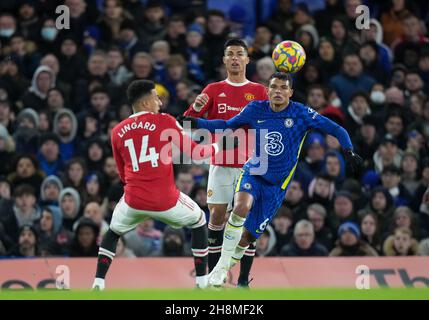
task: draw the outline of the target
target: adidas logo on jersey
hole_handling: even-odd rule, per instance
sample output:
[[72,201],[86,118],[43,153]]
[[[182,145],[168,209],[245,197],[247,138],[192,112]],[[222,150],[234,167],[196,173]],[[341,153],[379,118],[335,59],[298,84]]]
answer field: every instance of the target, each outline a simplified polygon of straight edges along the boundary
[[217,96],[219,97],[226,97],[226,95],[223,91],[222,93]]

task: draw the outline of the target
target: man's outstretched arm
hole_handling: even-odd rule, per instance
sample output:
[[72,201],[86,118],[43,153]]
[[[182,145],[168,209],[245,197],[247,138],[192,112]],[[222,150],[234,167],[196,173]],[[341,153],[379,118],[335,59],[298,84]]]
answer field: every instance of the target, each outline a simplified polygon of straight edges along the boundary
[[223,120],[219,119],[213,120],[208,120],[200,118],[188,117],[184,117],[182,116],[178,117],[178,121],[182,123],[183,127],[187,127],[186,122],[188,121],[192,129],[206,129],[213,133],[217,130],[234,129],[247,125],[251,125],[251,116],[250,118],[251,111],[249,107],[245,107],[242,112],[232,118],[228,120]]

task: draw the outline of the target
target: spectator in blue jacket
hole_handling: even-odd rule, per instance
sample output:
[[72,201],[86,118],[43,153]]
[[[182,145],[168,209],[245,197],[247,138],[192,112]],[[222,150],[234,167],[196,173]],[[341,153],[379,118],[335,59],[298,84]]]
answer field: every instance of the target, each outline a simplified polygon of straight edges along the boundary
[[63,169],[63,163],[60,156],[60,150],[59,146],[60,142],[58,136],[53,133],[46,133],[41,136],[40,141],[40,150],[38,154],[38,158],[40,165],[42,171],[47,175],[54,175],[59,176]]
[[363,67],[362,62],[359,57],[357,53],[350,52],[352,53],[346,53],[343,58],[343,72],[332,77],[330,83],[331,88],[336,92],[341,101],[341,105],[344,112],[347,112],[347,108],[350,102],[351,96],[357,91],[361,90],[369,93],[372,87],[375,83],[375,80],[371,77],[363,74]]

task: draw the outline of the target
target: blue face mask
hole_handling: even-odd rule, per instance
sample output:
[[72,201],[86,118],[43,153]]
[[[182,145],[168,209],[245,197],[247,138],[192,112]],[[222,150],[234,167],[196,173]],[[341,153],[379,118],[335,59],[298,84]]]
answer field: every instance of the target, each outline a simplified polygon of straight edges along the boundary
[[13,29],[0,29],[0,36],[3,37],[9,38],[10,37],[14,34],[15,30]]
[[44,39],[48,41],[52,41],[55,39],[58,32],[55,28],[51,27],[46,27],[41,29],[41,34],[43,38]]

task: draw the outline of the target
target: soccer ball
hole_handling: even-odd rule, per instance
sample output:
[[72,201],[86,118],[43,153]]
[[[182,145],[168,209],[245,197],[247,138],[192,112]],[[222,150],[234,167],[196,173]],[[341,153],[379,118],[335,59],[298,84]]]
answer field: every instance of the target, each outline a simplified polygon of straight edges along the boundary
[[304,65],[306,60],[306,54],[303,48],[298,42],[286,40],[281,42],[277,45],[273,51],[272,55],[272,59],[277,70],[282,72],[295,73],[301,69]]

